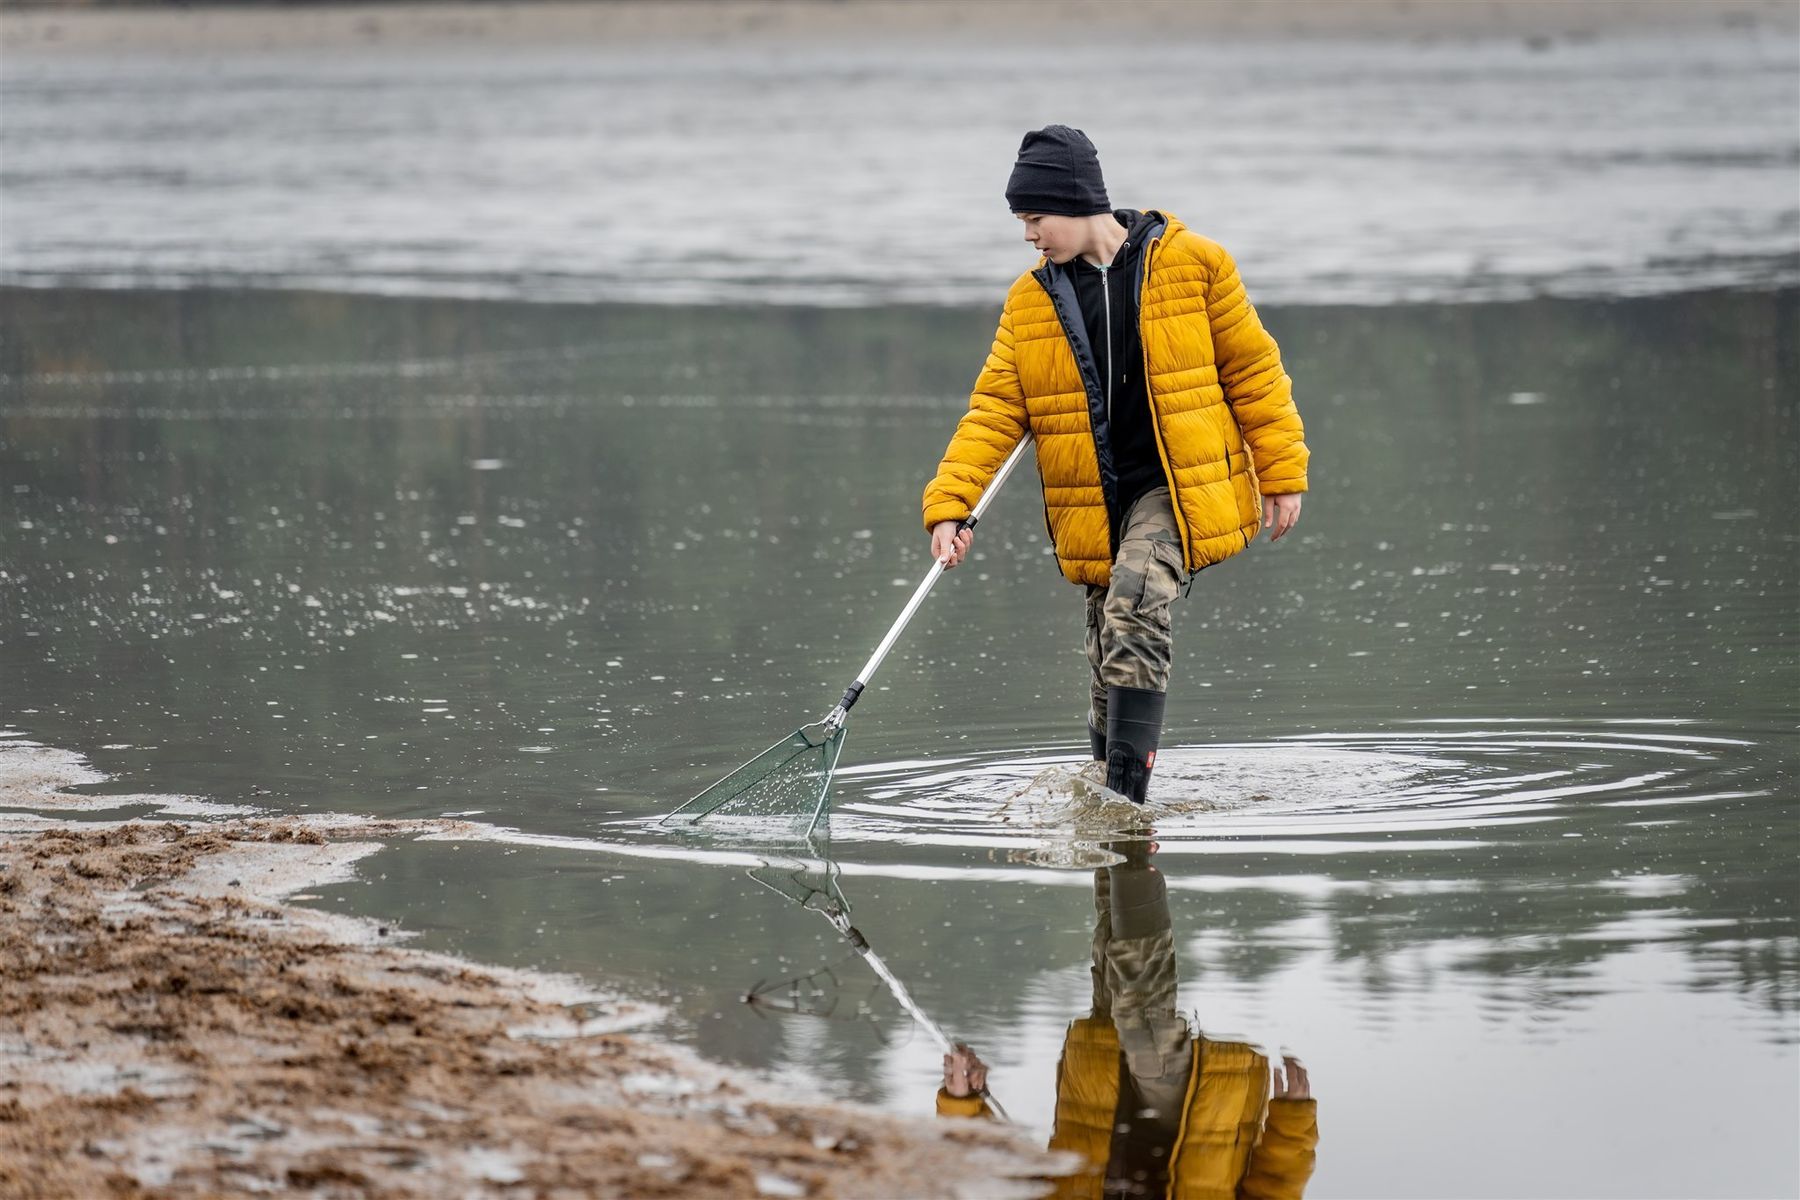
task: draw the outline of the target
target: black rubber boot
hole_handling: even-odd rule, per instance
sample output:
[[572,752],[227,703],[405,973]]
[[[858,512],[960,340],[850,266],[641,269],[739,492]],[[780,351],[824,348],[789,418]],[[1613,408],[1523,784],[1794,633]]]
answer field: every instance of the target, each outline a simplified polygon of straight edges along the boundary
[[1089,733],[1092,758],[1097,761],[1105,761],[1107,757],[1107,740],[1105,732],[1095,727],[1090,716],[1087,728]]
[[1162,693],[1131,687],[1116,686],[1108,688],[1108,712],[1106,737],[1107,787],[1140,804],[1145,802],[1164,717],[1166,695]]

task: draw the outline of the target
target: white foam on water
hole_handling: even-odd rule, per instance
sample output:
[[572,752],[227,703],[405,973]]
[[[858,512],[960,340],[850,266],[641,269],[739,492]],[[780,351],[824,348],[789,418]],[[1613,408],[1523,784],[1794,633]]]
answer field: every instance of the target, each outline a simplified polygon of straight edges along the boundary
[[21,809],[36,812],[103,812],[141,807],[161,816],[218,817],[251,815],[258,810],[248,806],[218,803],[180,794],[139,794],[99,795],[72,793],[67,789],[99,785],[111,778],[93,767],[81,754],[22,739],[0,743],[0,810]]

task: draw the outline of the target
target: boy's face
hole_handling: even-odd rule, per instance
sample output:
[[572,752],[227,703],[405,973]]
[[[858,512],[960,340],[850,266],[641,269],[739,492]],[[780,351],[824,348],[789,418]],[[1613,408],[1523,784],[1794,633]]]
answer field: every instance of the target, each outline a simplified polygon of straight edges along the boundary
[[1023,224],[1025,240],[1055,264],[1065,263],[1077,256],[1081,249],[1086,223],[1082,218],[1047,214],[1021,213],[1017,215]]

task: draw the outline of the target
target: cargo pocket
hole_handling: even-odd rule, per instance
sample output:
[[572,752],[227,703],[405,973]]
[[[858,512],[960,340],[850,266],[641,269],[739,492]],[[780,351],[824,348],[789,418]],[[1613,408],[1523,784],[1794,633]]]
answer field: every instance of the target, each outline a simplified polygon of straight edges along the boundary
[[1102,643],[1102,631],[1104,623],[1104,605],[1106,598],[1106,589],[1090,585],[1086,587],[1085,606],[1085,631],[1084,648],[1089,661],[1097,673],[1104,656],[1104,649]]
[[1176,598],[1186,574],[1181,547],[1175,542],[1149,541],[1150,554],[1143,570],[1143,589],[1136,608],[1137,614],[1155,621],[1166,629],[1171,623],[1169,607]]

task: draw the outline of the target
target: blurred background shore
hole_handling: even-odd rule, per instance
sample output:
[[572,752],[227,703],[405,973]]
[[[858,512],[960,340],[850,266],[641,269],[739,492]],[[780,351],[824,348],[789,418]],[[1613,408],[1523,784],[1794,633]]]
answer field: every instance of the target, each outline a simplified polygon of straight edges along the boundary
[[1000,195],[1021,131],[1055,120],[1079,126],[1101,147],[1115,204],[1165,208],[1232,251],[1258,304],[1355,304],[1625,295],[1800,282],[1796,68],[1795,6],[1754,3],[1410,3],[961,5],[815,2],[59,10],[5,14],[0,143],[0,283],[39,286],[263,287],[511,299],[673,304],[994,305],[1030,257]]
[[1800,26],[1800,12],[1785,0],[1260,0],[983,0],[977,4],[942,0],[598,0],[589,3],[137,4],[32,3],[4,0],[0,4],[0,38],[8,50],[133,48],[198,52],[225,49],[341,47],[381,41],[502,46],[608,44],[646,39],[829,38],[919,35],[1013,39],[1023,44],[1089,37],[1097,26],[1163,26],[1169,31],[1218,36],[1305,37],[1372,36],[1406,38],[1501,36],[1540,39],[1650,30],[1767,27],[1779,31]]

